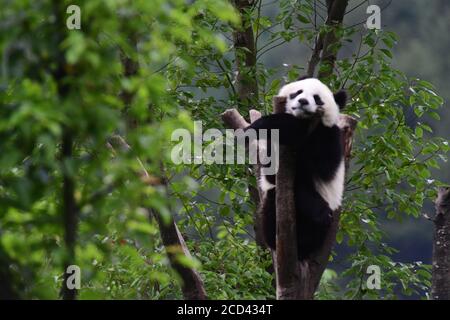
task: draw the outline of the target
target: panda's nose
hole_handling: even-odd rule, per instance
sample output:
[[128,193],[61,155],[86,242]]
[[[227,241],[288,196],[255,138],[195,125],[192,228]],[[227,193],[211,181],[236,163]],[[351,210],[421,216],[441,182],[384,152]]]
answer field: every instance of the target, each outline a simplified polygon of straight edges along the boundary
[[299,99],[298,101],[300,105],[300,107],[302,107],[309,104],[308,100],[303,98]]

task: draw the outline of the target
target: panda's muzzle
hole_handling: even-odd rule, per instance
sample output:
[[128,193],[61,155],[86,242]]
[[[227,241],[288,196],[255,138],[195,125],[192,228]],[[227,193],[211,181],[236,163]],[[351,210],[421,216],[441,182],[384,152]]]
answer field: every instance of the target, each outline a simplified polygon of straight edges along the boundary
[[300,106],[291,108],[294,110],[299,109],[306,115],[311,116],[309,115],[313,115],[316,113],[311,111],[306,108],[305,107],[309,105],[309,101],[306,99],[302,98],[298,100],[299,105]]
[[309,103],[307,99],[302,98],[298,100],[299,105],[300,103],[300,108],[302,108],[302,110],[304,106],[309,105]]
[[303,108],[308,105],[309,105],[309,103],[307,99],[302,98],[298,100],[299,106],[300,107],[292,107],[293,110],[300,109],[305,112],[309,112]]
[[309,101],[306,99],[302,98],[298,100],[299,105],[298,107],[294,107],[291,109],[295,110],[300,109],[304,115],[311,116],[315,115],[319,116],[323,115],[324,112],[323,103],[318,105],[315,111],[314,112],[307,109],[307,108],[305,107],[309,105]]

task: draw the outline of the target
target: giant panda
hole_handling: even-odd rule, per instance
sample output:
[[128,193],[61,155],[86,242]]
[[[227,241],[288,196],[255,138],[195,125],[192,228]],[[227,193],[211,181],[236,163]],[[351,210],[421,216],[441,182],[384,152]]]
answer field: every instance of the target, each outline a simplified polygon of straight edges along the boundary
[[[345,91],[340,91],[335,94],[324,84],[320,80],[313,78],[301,78],[301,79],[283,86],[274,100],[282,103],[284,112],[264,116],[251,124],[247,129],[279,129],[279,144],[294,146],[296,151],[294,189],[297,227],[298,259],[302,260],[306,259],[322,245],[333,218],[333,211],[340,207],[344,188],[344,170],[345,170],[342,139],[338,123],[341,109],[345,106],[347,98]],[[260,175],[258,183],[262,192],[261,201],[258,209],[262,218],[263,237],[267,246],[275,251],[276,231],[276,214],[275,199],[276,192],[274,175]],[[267,141],[258,141],[259,145],[266,142],[266,147],[271,145]]]

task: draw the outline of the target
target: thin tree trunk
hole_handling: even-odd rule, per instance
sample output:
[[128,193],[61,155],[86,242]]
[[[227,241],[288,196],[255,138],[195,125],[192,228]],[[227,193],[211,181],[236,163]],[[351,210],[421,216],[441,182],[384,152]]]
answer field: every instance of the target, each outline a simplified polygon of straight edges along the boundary
[[238,11],[241,18],[242,24],[241,28],[235,30],[234,33],[235,61],[237,73],[236,79],[238,99],[239,104],[247,110],[249,107],[257,105],[259,101],[258,92],[258,83],[256,73],[256,49],[251,17],[248,15],[247,11],[251,10],[256,1],[257,0],[235,0],[234,3]]
[[[238,11],[243,25],[239,28],[234,30],[233,37],[235,52],[236,84],[236,97],[238,104],[238,109],[246,111],[253,107],[259,105],[259,98],[257,74],[256,61],[257,51],[251,17],[248,16],[248,11],[252,9],[257,0],[234,0],[234,4]],[[260,247],[265,247],[262,236],[262,219],[258,214],[259,210],[255,210],[254,215],[254,223],[255,241]],[[249,192],[252,202],[258,207],[260,200],[260,191],[249,183]],[[255,164],[252,169],[258,179],[259,173],[259,166]]]
[[331,29],[326,33],[318,35],[316,41],[312,54],[307,67],[307,75],[313,78],[316,67],[320,61],[322,68],[319,72],[318,78],[326,78],[332,74],[337,56],[337,48],[336,44],[338,44],[340,40],[337,35],[337,28],[342,25],[348,3],[348,0],[327,0],[328,15],[325,24]]
[[66,258],[64,268],[64,278],[61,291],[61,295],[64,300],[76,300],[77,290],[74,288],[70,289],[67,285],[67,280],[70,275],[66,271],[69,266],[75,264],[75,256],[76,234],[78,222],[78,207],[75,198],[75,183],[73,173],[66,166],[73,156],[73,138],[69,129],[65,129],[63,136],[62,149],[63,181],[63,221],[65,233]]
[[[68,167],[73,159],[73,152],[75,135],[70,126],[66,125],[63,129],[61,145],[61,155],[60,164],[62,175],[62,199],[61,214],[63,222],[64,232],[64,240],[66,249],[64,261],[64,271],[63,281],[60,292],[60,296],[65,300],[76,300],[77,289],[70,289],[66,286],[69,275],[66,271],[68,266],[75,264],[76,259],[75,252],[79,212],[75,197],[75,179],[74,172]],[[65,78],[68,76],[66,69],[65,52],[61,49],[57,51],[55,59],[57,64],[52,76],[57,84],[58,96],[62,102],[68,96],[70,88]],[[61,48],[61,44],[64,40],[65,20],[65,6],[55,0],[52,3],[53,11],[59,31],[55,34],[55,47]]]
[[[136,118],[130,115],[130,111],[131,105],[133,98],[133,93],[124,90],[120,93],[120,97],[124,103],[124,107],[123,115],[126,119],[126,128],[127,132],[137,127],[137,122]],[[123,66],[124,70],[124,77],[129,78],[136,75],[139,67],[138,62],[134,60],[130,57],[126,55],[126,53],[122,51],[120,54],[121,62]],[[137,51],[137,39],[131,39],[130,45]]]
[[0,243],[0,300],[15,300],[20,299],[19,292],[22,290],[18,290],[22,285],[21,281],[17,284],[17,279],[13,275],[10,267],[14,262],[7,254]]
[[438,191],[438,196],[435,202],[436,214],[433,219],[434,225],[433,253],[432,264],[432,286],[431,297],[435,300],[450,300],[450,188],[440,188]]
[[179,262],[179,255],[183,255],[190,258],[191,256],[183,238],[174,220],[170,221],[167,225],[162,219],[160,214],[150,209],[150,214],[154,217],[158,224],[162,240],[167,252],[168,257],[172,267],[175,269],[182,279],[183,283],[182,288],[183,295],[186,300],[205,300],[207,296],[204,287],[204,285],[199,273],[194,269],[185,266]]

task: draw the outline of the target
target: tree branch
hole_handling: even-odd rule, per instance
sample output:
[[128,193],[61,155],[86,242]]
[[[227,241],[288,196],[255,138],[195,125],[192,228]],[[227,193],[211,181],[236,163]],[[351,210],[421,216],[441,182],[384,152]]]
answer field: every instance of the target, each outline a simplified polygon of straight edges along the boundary
[[239,29],[235,29],[233,34],[235,53],[235,58],[237,75],[236,78],[238,97],[237,97],[239,105],[244,106],[247,111],[249,107],[253,105],[257,105],[259,100],[258,93],[258,83],[256,75],[256,49],[254,35],[251,18],[248,13],[256,2],[256,0],[234,0],[234,4],[240,14],[242,25]]
[[206,294],[203,282],[200,275],[197,271],[182,264],[179,260],[179,256],[183,255],[191,259],[191,255],[187,247],[183,237],[178,228],[173,218],[168,224],[163,222],[160,214],[151,209],[147,209],[150,215],[154,217],[158,224],[162,240],[167,252],[168,257],[171,265],[183,280],[182,289],[183,295],[186,300],[206,300]]
[[316,67],[320,60],[320,53],[323,47],[323,38],[320,33],[316,38],[316,40],[314,48],[310,59],[308,63],[307,70],[307,74],[305,74],[309,77],[313,77],[315,72]]
[[339,41],[335,30],[342,24],[346,9],[348,4],[348,0],[328,0],[327,3],[328,15],[325,24],[331,30],[323,34],[322,32],[317,36],[315,46],[307,67],[307,76],[313,77],[317,66],[319,62],[322,64],[322,70],[318,73],[318,78],[325,78],[331,75],[333,71],[336,59],[337,51],[336,45]]
[[[187,247],[182,235],[179,231],[173,218],[167,225],[161,218],[161,215],[152,208],[145,208],[149,214],[149,217],[153,217],[157,221],[163,244],[166,249],[171,266],[177,271],[183,281],[182,288],[183,295],[186,300],[202,300],[206,299],[206,294],[203,283],[199,273],[194,269],[185,266],[180,262],[179,255],[183,255],[187,257],[191,257],[190,253]],[[121,136],[116,135],[109,138],[109,143],[114,150],[119,150],[123,152],[129,151],[131,148]],[[150,176],[141,160],[137,158],[140,168],[139,175],[144,182],[147,181]],[[164,188],[167,188],[167,183],[166,179],[162,178],[161,181]]]
[[[250,124],[242,116],[236,109],[227,109],[221,116],[223,121],[227,127],[234,129],[242,129],[248,127]],[[259,214],[259,210],[255,210],[254,215],[254,224],[255,240],[258,245],[262,247],[266,247],[265,246],[262,235],[262,218]],[[249,191],[252,200],[258,207],[261,195],[261,191],[258,188],[254,187],[249,184]],[[261,113],[258,111],[253,109],[249,111],[251,123],[255,121],[261,117]],[[252,166],[252,170],[258,180],[260,169],[258,164]]]
[[319,72],[318,77],[321,79],[326,78],[332,74],[337,56],[337,49],[336,45],[340,42],[336,31],[338,27],[342,24],[345,13],[346,8],[348,4],[348,0],[331,0],[327,1],[328,7],[328,15],[327,19],[326,24],[331,27],[331,31],[326,34],[323,41],[323,45],[321,61],[322,68]]

